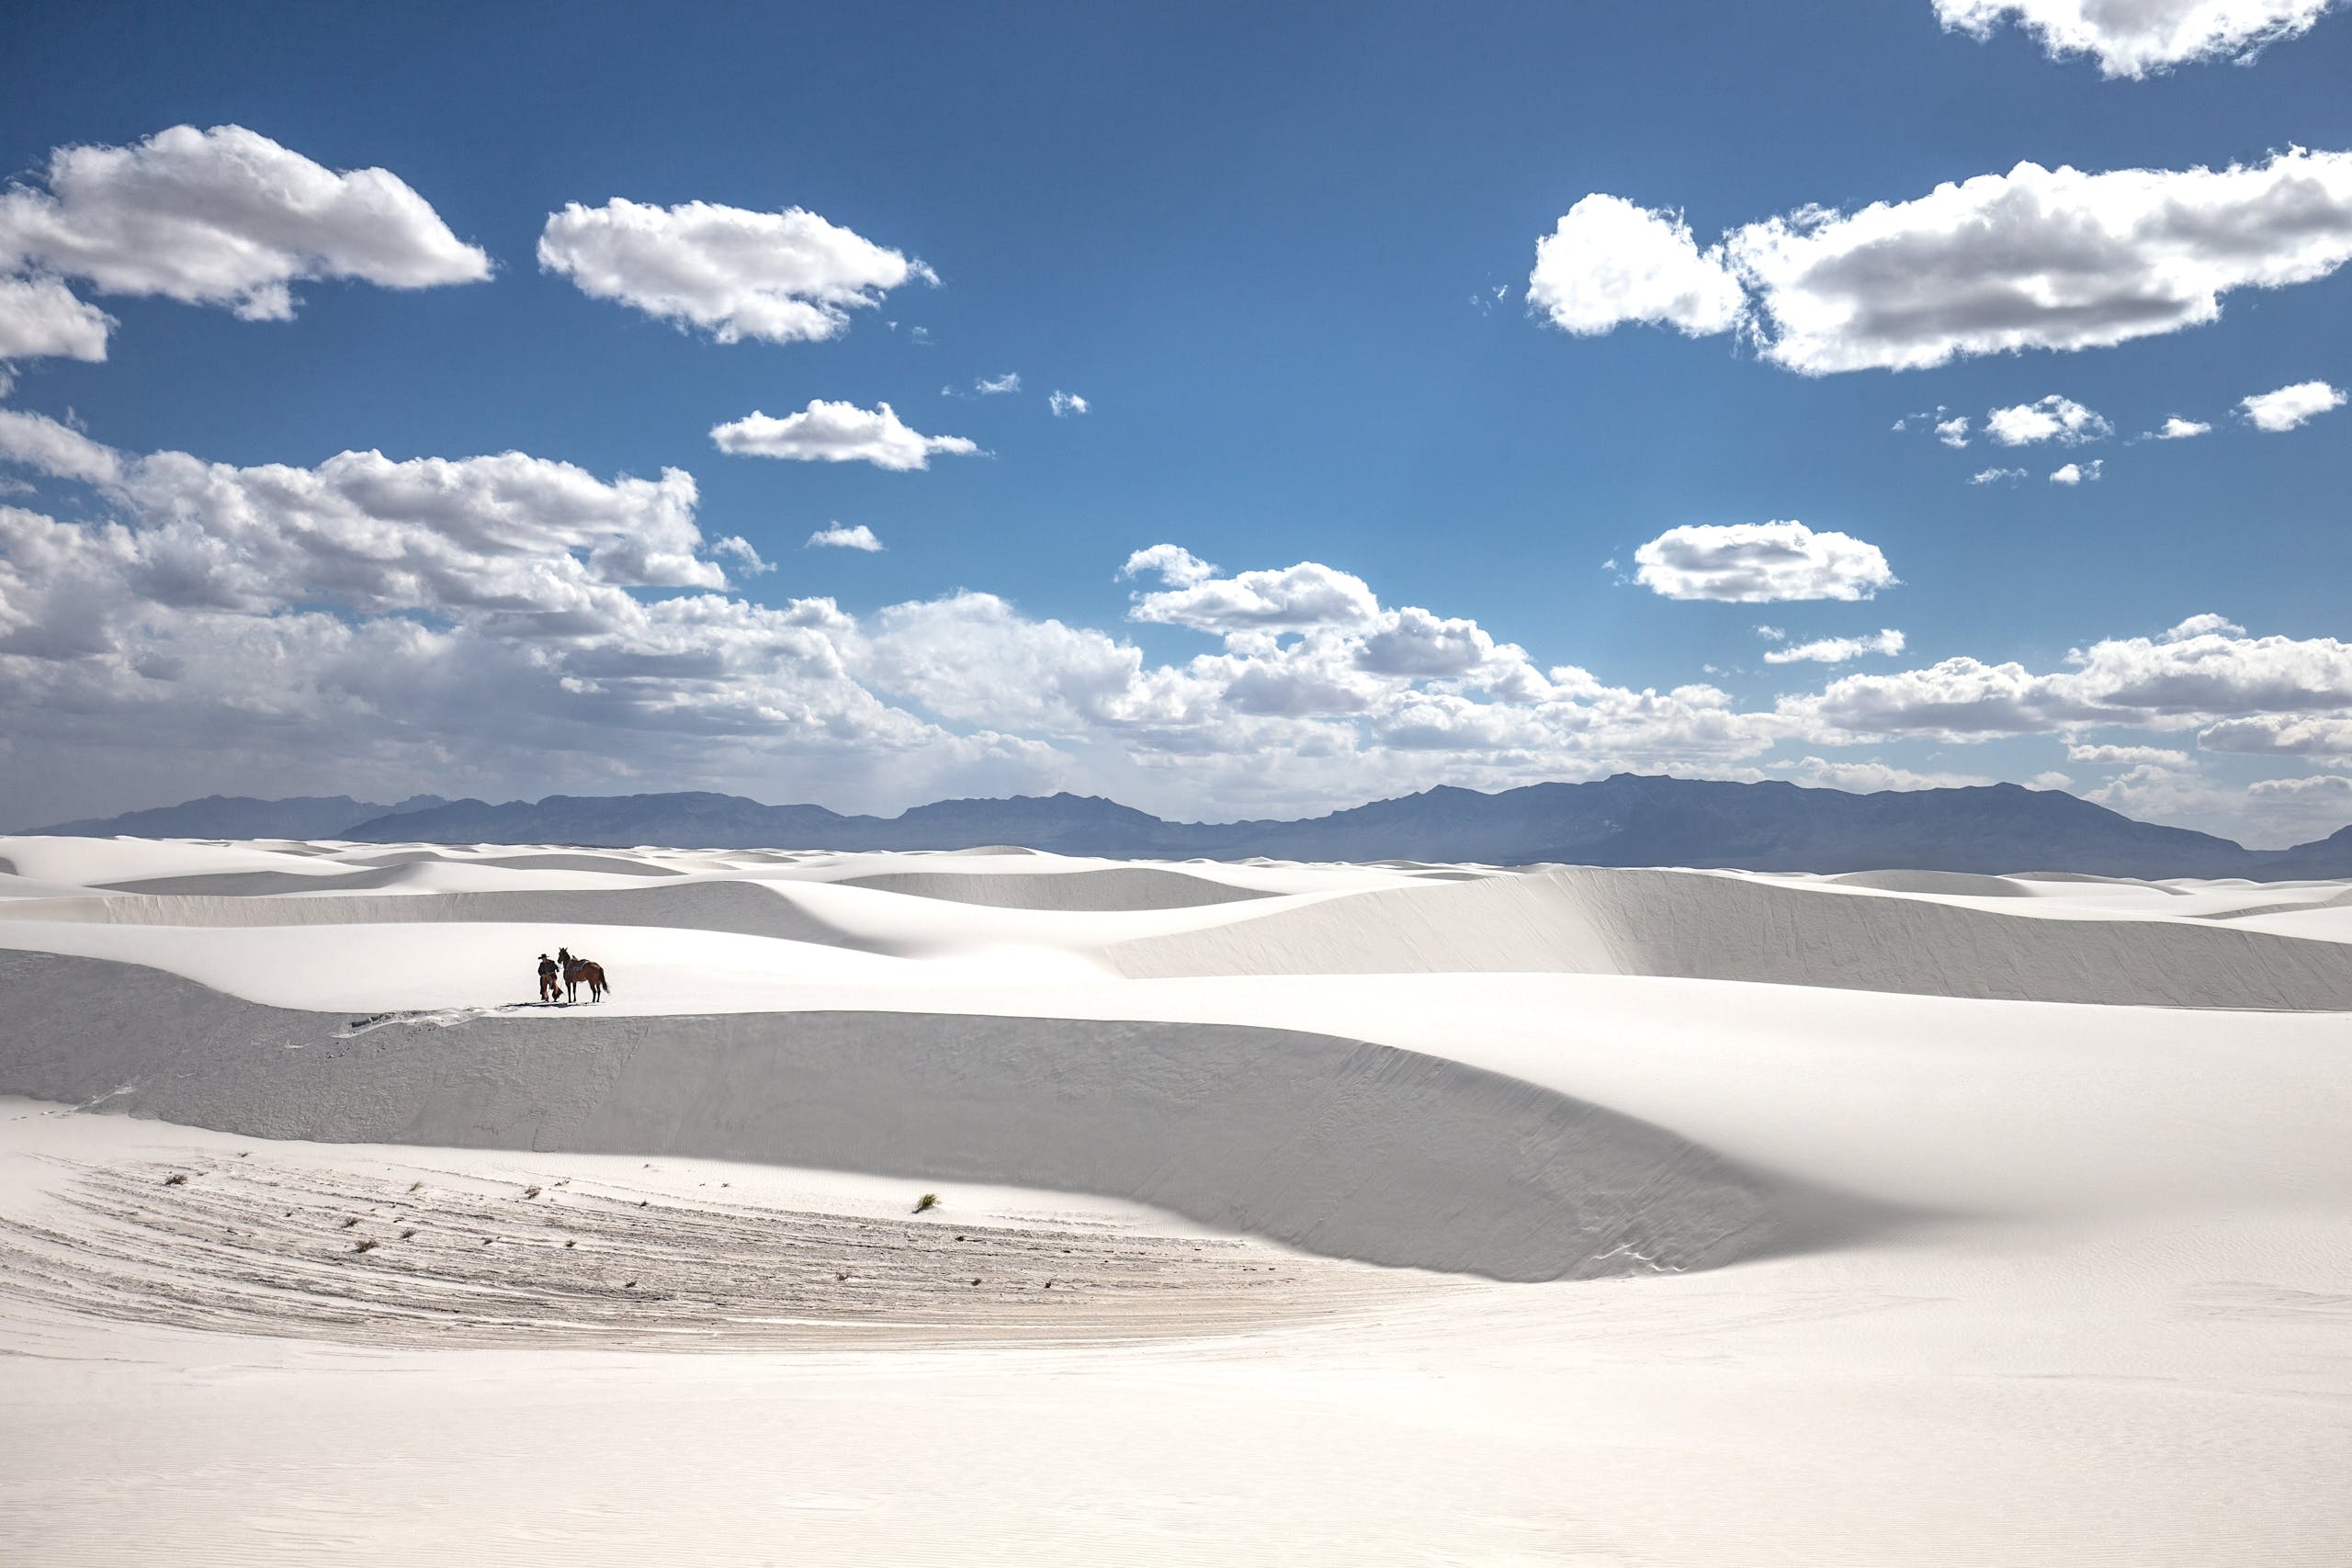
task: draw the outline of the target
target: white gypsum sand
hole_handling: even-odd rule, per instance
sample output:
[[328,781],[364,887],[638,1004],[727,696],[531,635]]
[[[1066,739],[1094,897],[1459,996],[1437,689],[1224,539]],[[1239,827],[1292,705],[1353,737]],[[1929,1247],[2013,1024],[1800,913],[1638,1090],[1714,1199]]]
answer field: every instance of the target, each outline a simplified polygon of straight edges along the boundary
[[[2340,884],[2144,883],[1882,872],[1838,878],[1585,869],[1103,863],[1016,852],[876,855],[0,839],[0,1348],[9,1352],[0,1548],[28,1562],[472,1562],[2335,1563],[2352,1540],[2352,890]],[[612,971],[605,1003],[534,1006],[534,960],[565,943]]]

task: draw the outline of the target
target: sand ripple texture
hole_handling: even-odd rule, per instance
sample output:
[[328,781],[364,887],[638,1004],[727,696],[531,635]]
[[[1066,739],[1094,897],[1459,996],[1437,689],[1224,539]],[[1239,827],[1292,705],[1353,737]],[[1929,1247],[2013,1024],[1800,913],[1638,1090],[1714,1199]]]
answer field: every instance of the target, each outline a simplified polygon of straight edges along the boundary
[[685,1195],[652,1179],[484,1180],[478,1172],[369,1173],[289,1158],[265,1144],[254,1150],[187,1149],[168,1159],[52,1162],[48,1201],[32,1213],[0,1215],[0,1294],[9,1317],[69,1325],[91,1318],[163,1328],[321,1340],[374,1348],[447,1348],[717,1351],[1018,1342],[1039,1344],[1231,1335],[1317,1323],[1440,1287],[1434,1277],[1340,1264],[1227,1236],[1159,1235],[1072,1216],[978,1224],[948,1208],[893,1219],[729,1201],[715,1180]]

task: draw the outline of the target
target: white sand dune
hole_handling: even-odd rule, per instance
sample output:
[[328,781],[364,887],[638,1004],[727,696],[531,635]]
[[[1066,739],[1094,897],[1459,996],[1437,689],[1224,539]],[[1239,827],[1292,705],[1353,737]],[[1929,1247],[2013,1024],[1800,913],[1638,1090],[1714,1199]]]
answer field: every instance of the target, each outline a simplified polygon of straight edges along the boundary
[[1523,1280],[1716,1265],[1774,1245],[1772,1208],[1756,1181],[1688,1143],[1627,1118],[1461,1064],[1329,1037],[1226,1026],[873,1012],[717,1015],[664,1019],[657,1041],[640,1020],[480,1017],[351,1027],[340,1017],[266,1010],[149,970],[48,955],[0,953],[0,980],[14,1003],[0,1072],[6,1091],[71,1104],[106,1097],[117,1110],[257,1136],[746,1159],[1111,1194],[1333,1256]]
[[[2340,1352],[2352,1278],[2352,889],[2342,885],[1290,864],[1124,864],[1013,852],[932,855],[0,839],[0,1190],[2,1556],[35,1562],[1379,1562],[2336,1564],[2352,1542],[2352,1391]],[[533,955],[561,942],[607,963],[616,989],[601,1007],[531,1004]]]
[[1111,957],[1129,976],[1566,970],[1901,991],[1923,995],[2233,1009],[2352,1010],[2352,956],[2334,943],[2167,919],[2021,919],[1932,898],[1855,897],[1787,883],[1679,872],[1565,870],[1285,908],[1207,930],[1135,940],[1112,949]]

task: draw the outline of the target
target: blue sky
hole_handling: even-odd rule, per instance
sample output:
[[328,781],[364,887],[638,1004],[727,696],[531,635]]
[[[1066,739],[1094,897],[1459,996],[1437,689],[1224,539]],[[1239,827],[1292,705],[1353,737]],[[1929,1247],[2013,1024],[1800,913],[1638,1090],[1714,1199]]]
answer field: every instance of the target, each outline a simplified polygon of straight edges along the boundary
[[[1631,768],[1872,787],[2002,778],[2065,787],[2138,814],[2279,843],[2352,821],[2350,411],[2324,405],[2352,379],[2352,22],[2322,0],[2154,0],[2104,32],[2069,0],[1860,0],[1820,6],[763,7],[343,8],[17,5],[0,23],[0,157],[17,176],[0,245],[0,315],[11,533],[0,532],[0,804],[24,822],[204,793],[528,794],[706,786],[875,810],[943,795],[1077,787],[1186,818],[1317,810],[1443,782],[1487,788]],[[723,451],[713,430],[824,402],[975,446],[902,468]],[[728,288],[793,275],[774,214],[822,218],[838,320],[792,342],[728,327]],[[678,258],[690,202],[758,217],[687,288],[706,319],[665,315],[641,254],[591,292],[621,197]],[[229,126],[334,177],[380,169],[423,209],[276,213]],[[1871,203],[1899,204],[1867,267],[1772,272],[1751,227],[1818,205],[1834,243]],[[2011,321],[2013,348],[1970,339],[1963,295],[2056,278],[2084,298]],[[1924,201],[1944,182],[1996,181],[1991,223],[1954,229]],[[1747,598],[1723,565],[1743,550],[1795,548],[1789,574]],[[1911,324],[1800,340],[1796,313],[1827,306]],[[2004,444],[2040,405],[2094,438]],[[51,160],[69,148],[131,150],[80,186]],[[402,489],[424,469],[511,452],[534,468],[435,469],[429,504]],[[1573,212],[1631,220],[1572,224],[1533,298],[1538,243]],[[112,325],[55,339],[66,295]],[[277,248],[283,308],[244,297]],[[868,530],[881,550],[805,545],[832,526]],[[1657,277],[1699,278],[1704,299],[1659,302]],[[2149,171],[2145,189],[2040,175]],[[692,500],[618,491],[685,472]],[[569,203],[571,262],[538,259]],[[2173,417],[2212,427],[2185,440],[2140,439]],[[1175,573],[1122,566],[1167,543]],[[813,452],[806,421],[766,441]],[[62,430],[109,455],[61,457]]]

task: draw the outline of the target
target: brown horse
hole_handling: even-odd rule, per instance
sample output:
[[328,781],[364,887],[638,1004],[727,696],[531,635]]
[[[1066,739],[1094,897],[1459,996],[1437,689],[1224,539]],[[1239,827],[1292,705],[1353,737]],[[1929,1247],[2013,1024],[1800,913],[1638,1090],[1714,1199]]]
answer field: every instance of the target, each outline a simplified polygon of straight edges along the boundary
[[592,1001],[601,1001],[610,987],[605,972],[598,962],[583,959],[574,959],[565,967],[564,977],[568,1002],[576,1002],[578,987],[584,982],[591,989]]

